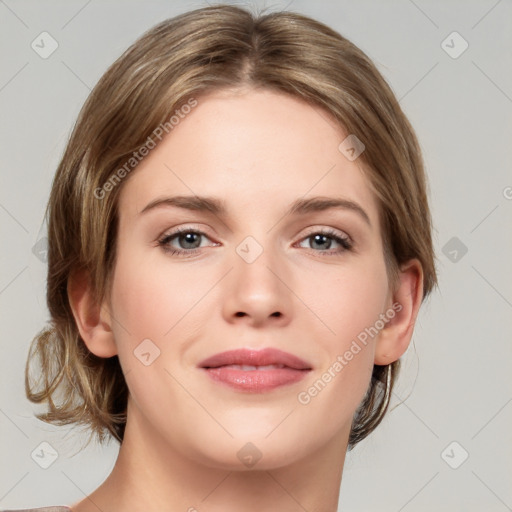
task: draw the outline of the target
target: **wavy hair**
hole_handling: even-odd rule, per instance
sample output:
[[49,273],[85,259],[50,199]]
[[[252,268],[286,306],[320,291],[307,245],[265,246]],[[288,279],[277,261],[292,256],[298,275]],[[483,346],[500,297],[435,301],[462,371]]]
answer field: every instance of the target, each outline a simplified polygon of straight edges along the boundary
[[[331,28],[306,16],[288,11],[254,14],[240,7],[220,4],[190,11],[159,23],[140,37],[105,72],[83,105],[55,175],[47,209],[48,247],[47,302],[51,318],[49,325],[34,338],[29,350],[25,371],[25,388],[28,399],[34,403],[48,403],[47,412],[35,415],[41,420],[58,425],[71,424],[83,425],[102,442],[110,436],[122,443],[126,421],[128,390],[118,357],[100,358],[90,352],[80,336],[69,303],[67,287],[71,272],[84,268],[89,274],[94,295],[99,302],[109,292],[116,254],[117,208],[119,194],[127,178],[114,187],[106,185],[115,173],[146,144],[148,137],[191,99],[213,90],[243,88],[274,90],[303,100],[329,114],[347,133],[356,135],[365,144],[365,150],[358,158],[378,201],[385,260],[390,286],[396,286],[400,265],[416,257],[423,267],[423,300],[437,283],[431,232],[432,227],[422,155],[414,132],[390,87],[364,52]],[[374,366],[372,378],[365,396],[354,415],[348,446],[349,451],[376,428],[386,413],[400,364],[399,359],[386,366]],[[35,382],[30,365],[39,361]]]

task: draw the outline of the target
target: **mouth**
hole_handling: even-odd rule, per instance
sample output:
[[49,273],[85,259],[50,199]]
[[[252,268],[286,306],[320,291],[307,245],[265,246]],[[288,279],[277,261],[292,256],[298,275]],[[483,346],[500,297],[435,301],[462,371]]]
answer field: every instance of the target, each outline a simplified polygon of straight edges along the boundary
[[292,354],[271,348],[261,350],[241,349],[229,351],[217,354],[199,363],[199,368],[208,374],[213,381],[241,391],[252,392],[263,392],[272,390],[282,386],[293,384],[303,379],[312,368],[308,363]]

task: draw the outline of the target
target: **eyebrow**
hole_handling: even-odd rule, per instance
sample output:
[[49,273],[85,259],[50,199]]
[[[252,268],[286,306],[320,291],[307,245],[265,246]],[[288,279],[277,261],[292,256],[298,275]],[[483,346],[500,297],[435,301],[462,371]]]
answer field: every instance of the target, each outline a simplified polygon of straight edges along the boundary
[[[140,215],[156,208],[167,207],[175,207],[195,211],[205,211],[221,217],[226,216],[227,212],[227,208],[222,200],[213,197],[199,196],[195,195],[193,196],[177,196],[158,198],[152,201],[143,208],[139,214]],[[340,209],[352,211],[356,213],[371,227],[372,225],[369,217],[365,210],[356,202],[342,198],[334,198],[318,196],[304,199],[299,199],[292,203],[285,215],[304,215],[308,213],[323,211],[331,209]]]

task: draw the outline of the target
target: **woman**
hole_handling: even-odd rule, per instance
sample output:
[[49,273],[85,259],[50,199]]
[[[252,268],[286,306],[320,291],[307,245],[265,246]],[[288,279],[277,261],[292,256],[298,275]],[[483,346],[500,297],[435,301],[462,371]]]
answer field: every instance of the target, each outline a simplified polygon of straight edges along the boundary
[[[437,283],[423,161],[416,137],[387,83],[364,53],[329,27],[304,16],[286,11],[257,16],[235,6],[220,5],[192,11],[161,23],[146,33],[109,68],[92,92],[82,110],[55,177],[48,208],[49,269],[47,299],[53,323],[35,338],[26,371],[27,396],[35,403],[48,402],[50,412],[37,417],[56,424],[81,423],[102,441],[112,436],[122,444],[112,474],[91,495],[64,509],[74,512],[152,510],[300,510],[337,511],[345,453],[370,434],[385,417],[401,357],[410,343],[419,306]],[[43,380],[33,379],[29,361],[41,360]]]

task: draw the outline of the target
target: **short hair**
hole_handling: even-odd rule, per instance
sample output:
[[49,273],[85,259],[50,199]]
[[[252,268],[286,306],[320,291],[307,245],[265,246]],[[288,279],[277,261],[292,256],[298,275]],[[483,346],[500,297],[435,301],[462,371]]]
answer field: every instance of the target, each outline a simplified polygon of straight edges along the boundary
[[[35,415],[41,420],[57,425],[82,424],[103,443],[107,434],[122,443],[126,422],[128,388],[117,356],[101,359],[90,352],[81,338],[69,303],[67,287],[71,273],[79,268],[88,271],[95,299],[100,301],[109,293],[116,254],[119,193],[136,163],[127,169],[126,164],[144,146],[158,128],[168,126],[170,117],[188,102],[208,92],[241,88],[282,92],[329,113],[348,134],[353,134],[366,146],[358,161],[377,199],[385,262],[391,288],[397,285],[400,265],[416,257],[423,267],[423,301],[437,283],[431,232],[432,226],[423,161],[417,138],[389,85],[363,51],[328,26],[303,15],[288,11],[256,15],[240,7],[221,4],[193,10],[162,22],[147,31],[110,66],[89,95],[79,115],[55,175],[46,213],[48,226],[47,303],[51,317],[49,324],[32,341],[25,370],[25,388],[29,401],[48,404],[47,412]],[[374,365],[371,381],[363,399],[355,413],[349,437],[348,450],[370,434],[384,418],[400,365],[400,358],[389,365]],[[41,362],[37,382],[31,382],[30,362],[37,359]]]

